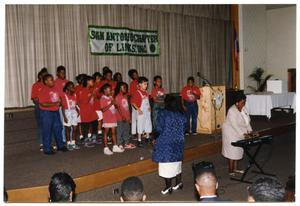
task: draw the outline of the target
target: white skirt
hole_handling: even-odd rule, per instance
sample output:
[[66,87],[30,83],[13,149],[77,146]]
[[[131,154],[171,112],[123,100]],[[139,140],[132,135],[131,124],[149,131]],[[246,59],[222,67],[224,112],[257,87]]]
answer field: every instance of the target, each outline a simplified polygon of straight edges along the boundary
[[159,163],[158,172],[159,170],[159,176],[163,177],[164,178],[172,178],[181,173],[182,171],[182,161],[177,161],[179,162],[171,162],[163,163]]

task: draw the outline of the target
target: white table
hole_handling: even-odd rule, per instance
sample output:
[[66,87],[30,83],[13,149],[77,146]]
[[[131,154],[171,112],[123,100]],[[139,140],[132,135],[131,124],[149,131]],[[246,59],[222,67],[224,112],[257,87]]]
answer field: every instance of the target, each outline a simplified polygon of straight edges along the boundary
[[268,117],[269,119],[271,116],[271,109],[277,107],[285,107],[289,106],[293,109],[295,114],[296,108],[296,93],[294,92],[285,92],[287,93],[273,94],[263,94],[265,93],[259,94],[254,94],[246,95],[247,98],[245,107],[250,115],[263,115]]

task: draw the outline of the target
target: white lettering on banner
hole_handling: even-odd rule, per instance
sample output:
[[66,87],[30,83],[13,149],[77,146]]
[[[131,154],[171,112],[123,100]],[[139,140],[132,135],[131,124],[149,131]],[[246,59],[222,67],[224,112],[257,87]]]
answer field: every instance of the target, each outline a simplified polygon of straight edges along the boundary
[[89,43],[91,54],[100,55],[126,55],[149,56],[158,56],[160,53],[160,48],[157,31],[137,30],[126,28],[118,28],[103,26],[95,26],[91,25],[88,27],[89,31]]

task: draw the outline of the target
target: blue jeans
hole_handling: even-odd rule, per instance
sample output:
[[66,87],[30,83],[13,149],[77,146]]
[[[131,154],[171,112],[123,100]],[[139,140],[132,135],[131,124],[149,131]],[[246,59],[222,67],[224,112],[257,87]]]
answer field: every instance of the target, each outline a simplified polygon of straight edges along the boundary
[[187,109],[186,113],[184,114],[186,114],[187,122],[186,132],[189,132],[190,130],[190,118],[192,118],[192,133],[196,133],[197,123],[198,110],[198,106],[197,101],[191,103],[186,101],[184,101],[184,104]]
[[35,116],[37,124],[37,128],[39,144],[43,144],[42,131],[41,125],[40,112],[41,111],[38,104],[36,104],[35,107]]
[[55,137],[57,148],[60,149],[65,146],[64,145],[62,134],[62,130],[63,128],[62,124],[60,120],[60,116],[59,111],[54,111],[40,110],[41,124],[42,130],[43,142],[44,152],[49,152],[52,150],[51,143],[52,138],[52,134],[53,132]]

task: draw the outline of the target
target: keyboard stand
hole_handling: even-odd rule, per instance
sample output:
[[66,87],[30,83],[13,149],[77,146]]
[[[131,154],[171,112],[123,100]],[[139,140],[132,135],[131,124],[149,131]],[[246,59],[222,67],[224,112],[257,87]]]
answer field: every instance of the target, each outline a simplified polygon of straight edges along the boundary
[[249,151],[250,147],[247,146],[243,147],[245,153],[248,158],[248,163],[247,167],[244,172],[241,178],[234,178],[232,177],[229,179],[245,183],[251,184],[252,182],[245,180],[246,175],[249,171],[253,164],[254,165],[258,168],[259,171],[252,171],[255,173],[261,174],[269,176],[274,176],[276,175],[272,174],[264,172],[264,171],[261,166],[257,163],[255,159],[259,152],[261,148],[262,144],[263,143],[260,143],[257,148],[254,154],[252,155]]

